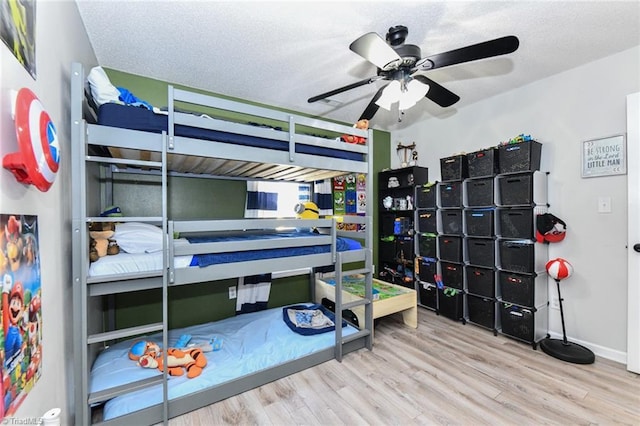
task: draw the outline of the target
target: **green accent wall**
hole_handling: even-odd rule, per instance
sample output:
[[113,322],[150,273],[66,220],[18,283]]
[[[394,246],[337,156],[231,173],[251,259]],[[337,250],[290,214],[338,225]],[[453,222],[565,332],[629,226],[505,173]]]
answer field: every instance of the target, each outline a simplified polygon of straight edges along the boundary
[[[223,219],[243,217],[246,195],[246,181],[170,176],[168,182],[168,216],[173,219]],[[219,319],[234,315],[236,300],[228,299],[228,287],[236,285],[237,279],[172,287],[169,291],[169,327],[176,328]],[[114,175],[113,197],[115,205],[120,206],[126,216],[156,216],[161,209],[161,188],[158,176],[122,173]],[[162,299],[160,290],[150,290],[129,294],[120,294],[115,297],[115,321],[118,328],[127,327],[161,320]],[[105,69],[114,86],[126,88],[138,98],[158,107],[166,106],[168,82],[158,80],[109,69]],[[274,307],[311,300],[308,285],[308,275],[273,280],[269,306]],[[374,129],[374,174],[390,166],[390,133]],[[374,265],[377,264],[377,222],[374,218]],[[231,99],[254,105],[262,104],[215,94],[226,99]],[[177,85],[173,86],[208,94],[213,93]],[[377,179],[373,178],[373,195],[377,194]],[[377,217],[377,200],[373,198],[374,217]]]

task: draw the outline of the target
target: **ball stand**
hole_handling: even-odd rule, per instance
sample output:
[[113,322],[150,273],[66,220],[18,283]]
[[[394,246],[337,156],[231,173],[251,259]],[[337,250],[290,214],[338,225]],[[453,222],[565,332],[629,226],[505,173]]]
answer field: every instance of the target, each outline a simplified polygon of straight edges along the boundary
[[542,351],[551,356],[567,362],[579,364],[589,364],[594,363],[595,357],[592,351],[585,347],[567,340],[566,333],[563,310],[563,301],[560,290],[560,280],[556,279],[560,310],[563,334],[563,339],[555,339],[547,337],[540,342],[539,345]]

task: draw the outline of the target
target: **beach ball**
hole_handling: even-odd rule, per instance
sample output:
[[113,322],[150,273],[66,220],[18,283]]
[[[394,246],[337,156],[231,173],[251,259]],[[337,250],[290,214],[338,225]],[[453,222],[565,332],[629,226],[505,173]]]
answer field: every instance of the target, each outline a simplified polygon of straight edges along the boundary
[[571,264],[566,260],[561,258],[557,258],[551,260],[546,263],[546,268],[547,272],[550,276],[556,280],[562,280],[571,276],[573,272],[573,268]]

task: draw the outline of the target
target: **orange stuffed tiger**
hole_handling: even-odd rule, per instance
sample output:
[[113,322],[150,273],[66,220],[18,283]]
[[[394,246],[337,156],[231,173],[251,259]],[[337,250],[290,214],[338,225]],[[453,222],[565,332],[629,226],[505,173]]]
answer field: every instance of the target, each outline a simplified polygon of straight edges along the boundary
[[[187,378],[193,378],[199,376],[204,368],[207,364],[207,360],[201,348],[192,348],[184,349],[168,348],[167,355],[168,374],[172,376],[182,376],[186,370]],[[147,368],[157,368],[163,372],[163,358],[161,353],[142,355],[138,360],[138,364],[142,367]]]

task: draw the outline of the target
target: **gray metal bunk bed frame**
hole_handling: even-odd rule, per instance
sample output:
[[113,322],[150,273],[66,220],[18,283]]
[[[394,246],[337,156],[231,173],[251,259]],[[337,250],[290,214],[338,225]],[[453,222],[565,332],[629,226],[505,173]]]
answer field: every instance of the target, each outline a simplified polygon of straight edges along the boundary
[[[228,242],[224,248],[218,243],[197,244],[197,249],[174,245],[174,231],[183,234],[222,230],[247,230],[300,225],[296,220],[270,219],[176,221],[168,219],[167,192],[170,157],[195,155],[214,159],[217,168],[213,175],[220,178],[271,179],[307,182],[352,173],[364,173],[367,177],[367,199],[372,200],[373,165],[372,131],[363,131],[352,127],[226,100],[168,87],[168,132],[153,133],[94,125],[85,97],[86,81],[83,64],[73,63],[71,70],[72,182],[72,255],[74,322],[74,358],[80,366],[75,375],[75,424],[151,424],[160,422],[221,400],[332,359],[342,360],[342,355],[363,348],[372,349],[372,205],[368,202],[366,216],[344,216],[344,222],[363,225],[361,232],[337,230],[335,218],[305,221],[305,226],[331,229],[321,240],[320,244],[331,244],[330,253],[245,262],[242,266],[214,265],[203,268],[174,268],[173,257],[178,255],[229,251]],[[168,323],[168,288],[172,286],[237,277],[240,269],[244,275],[308,268],[311,296],[314,291],[314,267],[335,266],[336,275],[335,312],[338,325],[342,320],[342,310],[365,305],[365,325],[356,333],[343,338],[341,327],[336,327],[334,347],[183,397],[168,400],[168,373],[94,393],[89,393],[89,377],[92,364],[101,348],[116,340],[161,331],[163,347],[167,347]],[[163,269],[159,271],[92,277],[88,276],[89,222],[138,221],[161,225],[165,237],[163,243]],[[289,151],[276,151],[260,148],[250,148],[221,142],[180,137],[175,134],[175,126],[179,124],[272,138],[270,129],[203,118],[175,111],[174,102],[183,102],[288,122],[288,130],[284,132],[289,144]],[[160,216],[107,218],[90,214],[100,212],[109,202],[109,175],[118,169],[135,170],[141,168],[157,170],[162,188],[162,211]],[[108,329],[101,303],[102,297],[152,288],[162,288],[162,321],[124,329]],[[119,395],[163,383],[163,403],[103,422],[92,417],[92,407]],[[367,161],[355,161],[296,153],[297,144],[322,146],[362,153]],[[365,298],[357,302],[342,304],[342,275],[360,273],[366,276]],[[367,137],[367,146],[348,144],[298,133],[299,125]],[[154,152],[158,161],[90,155],[89,146],[111,147]],[[344,252],[335,251],[337,236],[363,239],[363,249]],[[354,262],[365,267],[344,271],[344,265]],[[315,241],[297,240],[296,245],[319,244]],[[265,248],[263,241],[248,248]],[[284,246],[291,243],[277,241],[270,243]]]

